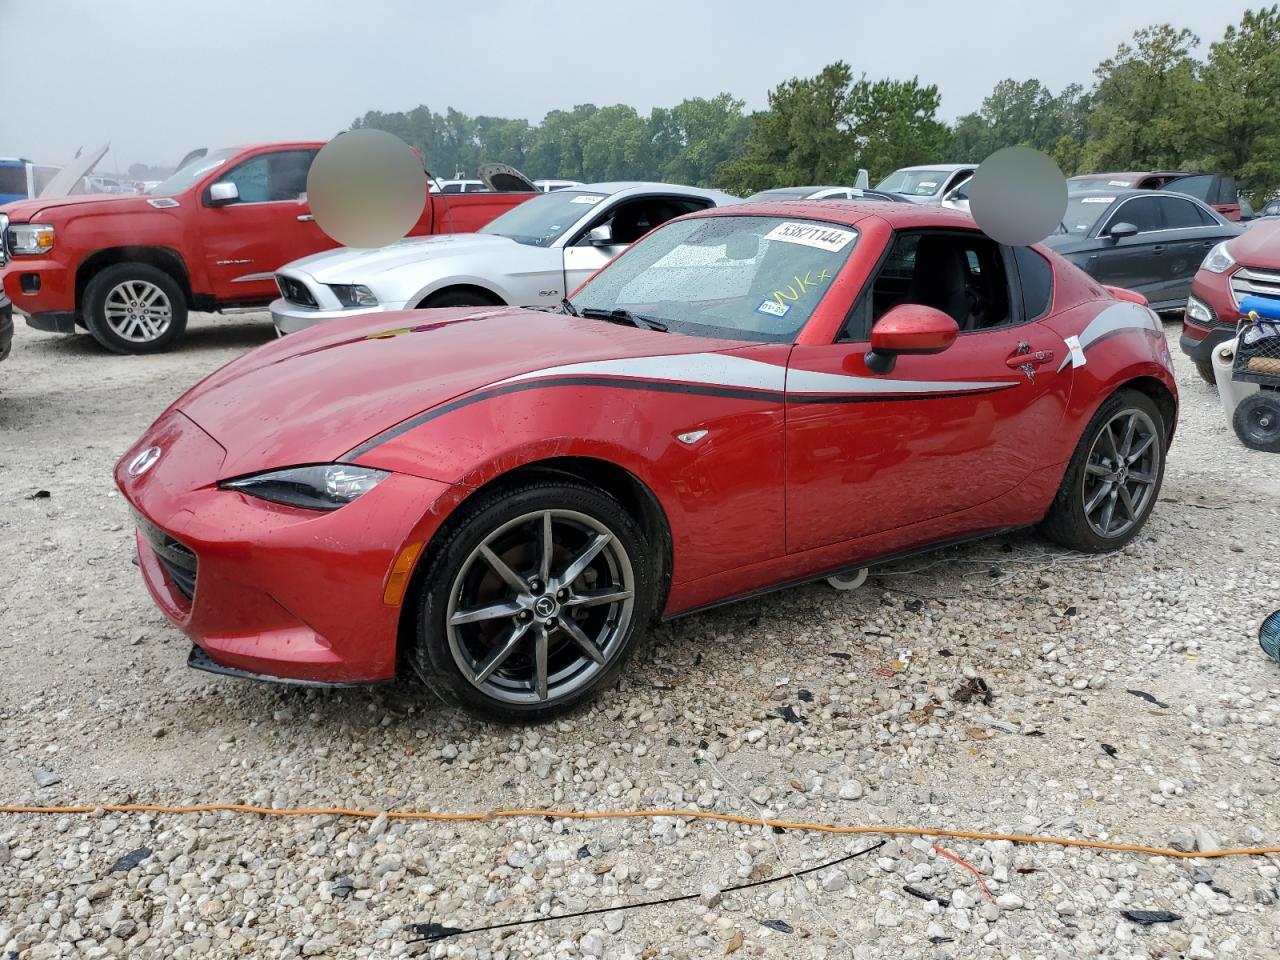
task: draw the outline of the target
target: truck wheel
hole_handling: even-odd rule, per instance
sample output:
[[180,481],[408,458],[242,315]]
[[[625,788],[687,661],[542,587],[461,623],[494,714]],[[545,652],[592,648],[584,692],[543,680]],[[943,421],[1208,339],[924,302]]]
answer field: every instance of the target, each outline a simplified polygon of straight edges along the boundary
[[1260,391],[1243,398],[1236,408],[1233,417],[1233,426],[1238,437],[1248,448],[1269,452],[1280,452],[1280,393]]
[[493,298],[478,290],[464,289],[454,289],[441,291],[426,298],[418,305],[418,309],[429,309],[453,307],[478,306],[499,306]]
[[182,338],[187,320],[187,307],[184,293],[176,281],[167,273],[151,265],[139,263],[121,263],[97,273],[85,288],[83,314],[90,333],[107,350],[120,354],[140,354],[168,350]]

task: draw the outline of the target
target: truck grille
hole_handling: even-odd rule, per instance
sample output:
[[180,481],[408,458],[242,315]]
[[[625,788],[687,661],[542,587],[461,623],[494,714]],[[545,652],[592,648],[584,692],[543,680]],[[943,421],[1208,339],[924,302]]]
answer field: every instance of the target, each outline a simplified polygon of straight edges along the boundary
[[0,267],[6,263],[7,257],[8,229],[9,219],[7,215],[0,214]]
[[302,283],[285,275],[277,274],[276,281],[282,295],[285,299],[293,303],[309,307],[317,307],[318,305],[308,288]]
[[1261,270],[1242,267],[1230,278],[1230,287],[1233,298],[1237,306],[1244,297],[1254,295],[1280,297],[1280,272]]
[[137,528],[151,546],[165,572],[175,587],[188,601],[193,600],[198,564],[196,556],[188,547],[171,537],[135,511],[134,515]]

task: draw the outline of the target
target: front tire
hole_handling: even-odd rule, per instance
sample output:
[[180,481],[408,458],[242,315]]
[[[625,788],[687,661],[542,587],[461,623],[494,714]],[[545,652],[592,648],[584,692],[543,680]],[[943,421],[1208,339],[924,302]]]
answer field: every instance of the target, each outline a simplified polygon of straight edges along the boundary
[[1211,385],[1216,386],[1216,378],[1211,360],[1194,360],[1195,367],[1200,377],[1205,381]]
[[1158,407],[1147,395],[1131,390],[1121,390],[1109,397],[1096,412],[1082,436],[1041,529],[1046,536],[1065,547],[1086,552],[1105,552],[1118,549],[1132,540],[1143,527],[1157,499],[1163,477],[1168,431]]
[[655,581],[648,545],[638,524],[613,497],[595,488],[568,480],[535,482],[485,495],[465,511],[430,557],[422,582],[416,641],[409,658],[419,677],[442,697],[483,718],[505,722],[534,722],[569,711],[612,683],[653,615]]
[[85,289],[83,313],[85,324],[95,340],[109,351],[119,354],[143,354],[169,350],[183,337],[187,320],[187,307],[184,293],[178,283],[167,273],[149,264],[123,263],[106,268],[94,276]]

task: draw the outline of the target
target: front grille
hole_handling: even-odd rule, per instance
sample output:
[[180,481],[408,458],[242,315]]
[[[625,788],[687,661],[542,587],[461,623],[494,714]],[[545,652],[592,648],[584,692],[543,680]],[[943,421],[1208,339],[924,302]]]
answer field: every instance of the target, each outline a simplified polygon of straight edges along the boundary
[[310,291],[304,284],[288,276],[277,274],[276,281],[282,295],[285,299],[293,303],[309,307],[318,307],[317,303]]
[[1233,298],[1237,306],[1244,297],[1254,295],[1268,296],[1280,298],[1280,272],[1241,267],[1230,279],[1230,287]]
[[196,555],[186,546],[170,536],[135,511],[135,519],[138,529],[151,546],[166,574],[177,590],[189,601],[193,599],[196,581],[198,564]]
[[8,232],[9,218],[5,215],[0,213],[0,266],[5,265],[7,258]]

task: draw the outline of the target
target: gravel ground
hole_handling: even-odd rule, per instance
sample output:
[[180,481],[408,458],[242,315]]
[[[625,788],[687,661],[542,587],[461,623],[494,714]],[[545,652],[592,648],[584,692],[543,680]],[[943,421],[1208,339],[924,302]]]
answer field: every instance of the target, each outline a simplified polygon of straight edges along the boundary
[[[281,807],[462,810],[524,806],[587,810],[674,806],[803,820],[1101,838],[1201,850],[1280,843],[1280,669],[1258,650],[1257,623],[1280,603],[1280,459],[1243,448],[1168,331],[1183,390],[1183,412],[1160,503],[1142,537],[1122,553],[1097,559],[1068,554],[1026,533],[897,564],[851,594],[811,585],[663,626],[621,683],[587,712],[526,730],[484,725],[442,708],[410,681],[363,690],[306,692],[220,679],[185,669],[188,642],[155,610],[131,561],[131,521],[110,480],[114,459],[193,380],[271,335],[264,317],[196,318],[185,349],[149,359],[106,356],[86,336],[64,339],[19,329],[12,358],[0,366],[0,659],[7,677],[0,700],[0,796],[21,805],[237,801]],[[216,815],[0,816],[0,957],[356,957],[1012,957],[1274,958],[1280,950],[1280,857],[1186,860],[951,838],[938,844],[981,874],[982,881],[919,838],[895,838],[868,855],[794,879],[789,876],[883,840],[671,819],[580,822],[545,818],[466,824]],[[411,922],[474,927],[599,907],[610,912],[461,936],[433,945],[411,943]],[[1141,927],[1121,915],[1131,909],[1171,911],[1181,919]],[[699,899],[623,912],[626,904],[693,893]],[[784,879],[737,893],[725,888],[774,876]]]

